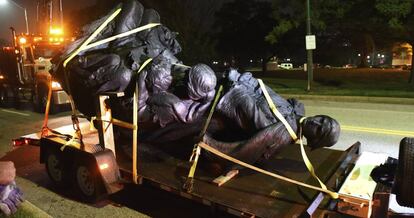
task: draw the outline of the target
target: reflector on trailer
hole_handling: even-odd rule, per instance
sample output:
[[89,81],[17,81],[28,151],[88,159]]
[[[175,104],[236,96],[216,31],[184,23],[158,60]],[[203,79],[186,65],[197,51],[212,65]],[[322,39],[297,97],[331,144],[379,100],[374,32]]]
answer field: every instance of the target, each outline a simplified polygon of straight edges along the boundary
[[108,168],[110,166],[106,163],[102,163],[104,164],[99,165],[100,170],[103,170]]

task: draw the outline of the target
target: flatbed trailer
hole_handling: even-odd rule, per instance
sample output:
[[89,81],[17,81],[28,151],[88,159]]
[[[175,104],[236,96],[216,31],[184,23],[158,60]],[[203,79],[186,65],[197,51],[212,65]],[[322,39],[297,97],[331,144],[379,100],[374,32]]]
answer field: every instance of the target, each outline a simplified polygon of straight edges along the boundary
[[[290,184],[247,169],[242,169],[236,177],[220,187],[212,181],[218,176],[200,166],[195,175],[194,189],[189,193],[182,188],[191,164],[185,160],[152,145],[142,143],[138,145],[137,168],[139,179],[138,183],[147,183],[189,199],[226,211],[231,214],[243,217],[290,217],[308,214],[313,214],[314,217],[324,217],[329,214],[337,216],[335,209],[336,201],[328,198],[323,199],[323,195],[316,191]],[[88,188],[93,198],[106,191],[110,193],[119,190],[122,183],[134,183],[132,168],[132,159],[120,151],[117,151],[115,168],[104,164],[112,159],[108,158],[101,163],[98,156],[103,152],[109,153],[109,149],[104,149],[97,145],[99,138],[98,132],[86,130],[82,137],[85,147],[83,151],[70,146],[60,149],[71,139],[67,135],[51,134],[40,139],[40,162],[45,163],[49,175],[56,184],[70,180],[88,192]],[[313,160],[315,169],[322,181],[326,182],[329,189],[337,191],[340,187],[352,167],[353,162],[359,153],[360,143],[358,142],[345,151],[341,151],[329,149],[319,149],[309,153],[309,158]],[[317,183],[308,172],[300,154],[300,146],[292,145],[282,150],[265,164],[259,167],[309,184],[317,185]],[[84,184],[80,184],[78,176],[68,172],[79,172],[79,167],[85,166],[85,162],[92,173],[97,176],[92,182],[84,181]],[[53,174],[59,164],[53,163],[57,158],[63,166],[60,173],[62,182]],[[118,175],[113,173],[119,169],[121,179],[113,179]],[[112,172],[108,174],[105,169]]]
[[[344,191],[340,198],[335,200],[319,191],[292,184],[246,168],[240,170],[240,173],[220,187],[213,181],[219,176],[207,167],[199,166],[195,174],[193,188],[190,190],[183,188],[192,165],[188,160],[193,148],[185,147],[179,144],[173,144],[163,147],[135,141],[127,146],[131,151],[115,145],[113,130],[113,125],[117,125],[137,132],[137,126],[113,119],[110,108],[106,107],[105,102],[113,92],[99,98],[99,107],[96,121],[100,123],[98,130],[92,130],[89,122],[83,122],[54,130],[46,129],[40,133],[18,139],[26,144],[40,144],[40,162],[45,164],[47,172],[51,180],[58,186],[66,188],[73,184],[84,201],[95,201],[105,195],[114,193],[122,189],[125,183],[133,183],[138,184],[147,183],[189,199],[226,211],[231,214],[244,217],[343,217],[343,213],[355,215],[361,217],[369,217],[388,216],[388,197],[391,189],[378,190],[383,195],[377,195],[372,188],[378,186],[372,180],[367,173],[361,181],[372,189],[368,199],[352,196],[352,190],[359,189],[358,184],[352,188],[350,192]],[[326,184],[328,189],[339,193],[349,179],[351,184],[359,177],[360,171],[355,170],[367,166],[358,166],[353,169],[360,156],[360,143],[357,142],[344,151],[323,148],[312,151],[305,148],[319,178]],[[293,144],[282,149],[265,163],[260,165],[261,169],[317,187],[318,183],[309,172],[303,160],[299,145]],[[73,132],[77,125],[81,134],[81,144],[77,144]],[[373,160],[377,157],[374,153]],[[35,138],[41,140],[29,140]],[[202,158],[199,162],[204,163]]]
[[[133,130],[133,135],[137,136],[137,125],[126,123],[112,118],[111,111],[104,102],[111,96],[121,97],[123,93],[109,93],[99,97],[99,106],[96,120],[99,124],[99,130],[93,130],[87,121],[67,128],[62,128],[57,131],[46,129],[40,133],[40,162],[45,163],[47,172],[52,181],[58,186],[65,188],[73,184],[84,201],[95,201],[105,195],[114,193],[122,189],[125,183],[141,184],[145,182],[186,198],[226,211],[231,214],[244,217],[343,217],[343,213],[361,217],[388,216],[388,202],[384,196],[389,196],[390,190],[380,192],[385,195],[376,195],[374,189],[377,185],[365,171],[364,176],[359,176],[360,170],[367,167],[366,162],[361,166],[354,167],[358,162],[360,147],[361,143],[357,142],[344,151],[323,148],[311,151],[305,148],[319,178],[326,184],[328,189],[340,193],[343,186],[351,184],[345,192],[343,189],[339,199],[334,200],[322,192],[280,180],[250,169],[243,168],[238,175],[220,187],[214,180],[219,176],[207,167],[199,166],[194,176],[194,183],[192,189],[184,188],[193,164],[187,160],[193,149],[176,144],[161,147],[145,143],[137,143],[133,136],[132,144],[127,145],[132,151],[115,145],[113,130],[113,124]],[[261,169],[317,187],[318,183],[309,172],[303,160],[299,145],[293,144],[282,149],[265,163],[260,165]],[[361,189],[357,184],[352,186],[356,179],[360,179],[361,184],[365,184],[371,190],[367,198],[352,195],[353,190]],[[81,134],[76,137],[73,133],[74,128]],[[373,158],[377,165],[382,162],[375,161],[376,157],[374,153]],[[133,107],[138,108],[135,101]],[[75,140],[79,136],[79,143]],[[371,164],[371,169],[376,166]],[[134,120],[138,116],[134,114]]]

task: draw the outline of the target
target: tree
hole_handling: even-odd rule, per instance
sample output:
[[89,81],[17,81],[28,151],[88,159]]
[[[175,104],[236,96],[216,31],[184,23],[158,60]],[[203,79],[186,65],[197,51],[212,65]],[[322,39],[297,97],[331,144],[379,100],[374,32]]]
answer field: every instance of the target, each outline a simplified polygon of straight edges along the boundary
[[160,0],[156,1],[152,0],[142,0],[141,2],[148,8],[153,8],[159,12],[162,23],[172,30],[177,32],[179,34],[177,38],[183,48],[183,52],[179,54],[183,61],[188,64],[194,64],[200,62],[211,62],[211,61],[215,55],[215,41],[212,37],[214,29],[214,16],[217,10],[221,7],[223,0],[172,0],[166,1]]
[[[411,0],[376,0],[375,8],[383,15],[383,20],[384,18],[388,26],[390,34],[401,41],[399,42],[407,42],[414,46],[414,2]],[[409,83],[414,84],[414,67],[412,66],[410,75],[409,79]],[[412,56],[412,65],[414,65],[414,56]]]
[[[173,31],[178,33],[177,38],[184,50],[179,54],[179,58],[185,63],[191,65],[201,61],[209,62],[215,54],[214,45],[215,42],[211,36],[214,13],[221,7],[222,1],[212,0],[171,0],[167,1],[159,0],[138,0],[143,4],[145,8],[154,8],[160,15],[162,24],[166,26]],[[98,18],[107,12],[120,2],[115,0],[98,1],[96,5],[77,11],[72,12],[71,26],[76,29]]]
[[264,69],[269,58],[273,56],[273,50],[271,45],[265,41],[265,37],[272,28],[274,24],[274,21],[271,16],[271,5],[268,1],[238,0],[226,3],[217,13],[216,27],[218,28],[217,37],[218,41],[217,46],[217,50],[223,57],[223,59],[232,60],[236,62],[238,67],[244,68],[251,62],[255,62],[261,59]]
[[[351,46],[361,53],[361,61],[360,66],[367,66],[367,56],[376,49],[376,39],[381,38],[384,34],[378,13],[373,6],[376,0],[351,0],[347,1],[335,0],[314,0],[311,7],[312,9],[311,17],[312,25],[319,39],[324,40],[324,46],[330,48],[341,47],[345,48]],[[302,0],[273,0],[273,16],[278,22],[266,38],[271,43],[278,43],[283,37],[291,31],[303,30],[303,36],[305,32],[305,2]],[[334,44],[329,46],[328,42]]]

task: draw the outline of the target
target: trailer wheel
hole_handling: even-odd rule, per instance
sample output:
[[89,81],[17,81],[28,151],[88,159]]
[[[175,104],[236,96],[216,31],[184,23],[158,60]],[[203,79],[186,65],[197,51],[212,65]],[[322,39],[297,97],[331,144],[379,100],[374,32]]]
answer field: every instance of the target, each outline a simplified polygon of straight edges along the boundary
[[64,168],[62,157],[62,155],[56,150],[51,149],[47,151],[47,153],[45,163],[47,173],[48,173],[49,177],[52,181],[57,187],[67,187],[70,185],[69,172],[67,172]]
[[104,196],[104,192],[99,175],[98,170],[95,165],[87,161],[78,161],[75,165],[75,172],[74,170],[75,175],[74,177],[77,190],[83,200],[87,202],[95,202]]
[[413,199],[414,193],[414,138],[409,138],[407,137],[402,139],[400,143],[399,156],[395,186],[396,198],[398,203],[402,206],[410,207],[414,208],[414,197]]

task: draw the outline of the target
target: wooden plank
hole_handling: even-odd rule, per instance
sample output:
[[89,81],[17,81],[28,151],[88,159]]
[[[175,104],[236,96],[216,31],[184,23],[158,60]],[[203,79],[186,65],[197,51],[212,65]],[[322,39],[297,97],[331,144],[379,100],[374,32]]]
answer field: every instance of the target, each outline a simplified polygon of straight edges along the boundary
[[100,132],[99,137],[100,144],[111,150],[114,154],[116,156],[115,144],[114,140],[113,131],[113,125],[111,121],[112,119],[111,110],[105,103],[106,100],[109,99],[109,96],[99,96],[99,114],[101,122],[101,131],[98,132]]
[[222,175],[213,180],[213,183],[217,185],[219,187],[221,186],[230,180],[234,177],[239,173],[239,170],[233,170],[229,171],[226,175]]

